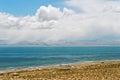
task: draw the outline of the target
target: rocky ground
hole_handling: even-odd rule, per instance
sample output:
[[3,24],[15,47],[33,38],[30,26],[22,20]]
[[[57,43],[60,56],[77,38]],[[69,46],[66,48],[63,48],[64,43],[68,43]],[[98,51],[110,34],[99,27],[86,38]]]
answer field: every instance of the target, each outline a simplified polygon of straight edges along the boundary
[[62,65],[50,67],[43,68],[31,69],[16,70],[12,71],[6,71],[2,73],[0,73],[0,80],[120,80],[120,61],[107,61],[103,62],[94,62],[86,63],[76,64]]

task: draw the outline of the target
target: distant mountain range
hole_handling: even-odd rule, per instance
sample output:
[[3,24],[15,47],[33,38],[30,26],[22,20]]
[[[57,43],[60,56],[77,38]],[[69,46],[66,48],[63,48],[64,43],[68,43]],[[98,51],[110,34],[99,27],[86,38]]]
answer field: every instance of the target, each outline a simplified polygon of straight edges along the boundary
[[7,41],[0,41],[0,45],[22,45],[20,46],[24,45],[23,46],[25,45],[30,46],[34,45],[39,46],[104,46],[117,45],[115,46],[120,45],[120,41],[108,41],[102,42],[104,41],[99,41],[91,40],[87,41],[83,40],[85,41],[78,41],[74,42],[70,41],[72,42],[68,41],[54,42],[48,42],[50,43],[46,42],[28,42],[26,41],[12,44],[11,42],[11,44],[6,42]]

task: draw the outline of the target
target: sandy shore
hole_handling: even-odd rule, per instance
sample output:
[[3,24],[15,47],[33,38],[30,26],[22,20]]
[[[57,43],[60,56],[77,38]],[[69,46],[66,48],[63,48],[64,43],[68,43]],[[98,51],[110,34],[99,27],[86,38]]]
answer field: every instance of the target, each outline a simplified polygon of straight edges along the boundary
[[5,72],[0,73],[0,80],[120,80],[120,61],[104,61],[100,62],[89,62],[73,64],[61,65],[57,66],[53,66],[41,68],[34,68],[20,69],[8,71],[3,71]]

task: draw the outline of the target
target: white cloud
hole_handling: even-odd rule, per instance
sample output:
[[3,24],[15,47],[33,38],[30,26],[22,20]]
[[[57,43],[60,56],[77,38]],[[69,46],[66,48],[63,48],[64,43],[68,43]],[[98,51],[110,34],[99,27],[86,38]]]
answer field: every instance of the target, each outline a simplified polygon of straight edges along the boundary
[[118,0],[68,0],[70,1],[66,1],[66,3],[68,6],[72,6],[79,9],[83,10],[83,12],[96,13],[110,11],[120,11],[120,1]]
[[59,8],[52,7],[52,5],[47,6],[49,7],[42,6],[39,8],[36,14],[36,15],[39,21],[40,20],[46,21],[53,20],[58,20],[61,16],[62,18],[62,13]]
[[66,5],[78,8],[83,10],[83,12],[77,13],[74,11],[70,9],[65,8],[62,10],[59,9],[50,5],[48,7],[42,6],[39,8],[34,16],[15,17],[14,15],[4,13],[0,13],[0,40],[4,40],[8,41],[9,44],[25,43],[44,44],[51,44],[49,45],[56,44],[71,44],[75,42],[82,43],[82,41],[96,40],[101,41],[99,40],[108,41],[115,41],[120,40],[120,31],[119,33],[120,27],[120,15],[119,11],[120,7],[118,4],[120,4],[120,2],[110,0],[100,0],[102,1],[94,0],[70,0],[65,2],[67,4]]

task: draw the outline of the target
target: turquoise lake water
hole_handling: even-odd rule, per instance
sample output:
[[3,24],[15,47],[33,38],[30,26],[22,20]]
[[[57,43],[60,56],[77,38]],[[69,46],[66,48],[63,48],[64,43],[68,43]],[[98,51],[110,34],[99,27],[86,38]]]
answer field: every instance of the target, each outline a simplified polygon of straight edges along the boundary
[[96,46],[92,47],[0,47],[0,69],[5,69],[20,68],[27,67],[44,66],[60,64],[72,63],[77,62],[91,61],[95,61],[112,60],[120,60],[120,47],[111,46],[107,47],[108,46],[101,47]]

